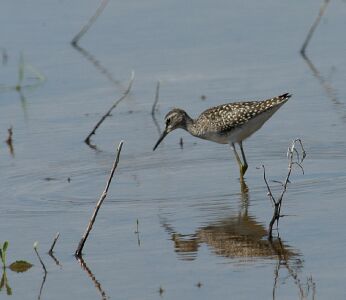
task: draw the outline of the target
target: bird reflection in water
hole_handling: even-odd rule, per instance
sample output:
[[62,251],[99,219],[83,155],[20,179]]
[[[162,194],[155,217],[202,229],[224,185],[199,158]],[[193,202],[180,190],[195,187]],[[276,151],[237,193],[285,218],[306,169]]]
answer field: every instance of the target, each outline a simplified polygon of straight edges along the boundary
[[239,213],[209,224],[198,229],[192,234],[184,235],[176,232],[170,224],[162,220],[162,225],[171,236],[176,251],[181,259],[186,259],[190,260],[195,258],[197,254],[199,246],[204,243],[212,249],[215,254],[226,257],[233,258],[237,258],[243,260],[252,260],[258,258],[276,258],[278,249],[284,254],[286,259],[299,258],[299,253],[287,245],[280,241],[280,248],[277,246],[279,240],[274,239],[270,242],[267,238],[267,231],[263,224],[256,220],[254,216],[249,215],[248,211],[249,203],[249,190],[244,180],[242,180],[240,185],[241,189],[240,197],[241,203],[241,207]]
[[307,281],[307,284],[302,284],[298,277],[298,273],[303,269],[303,263],[300,252],[294,249],[285,243],[279,238],[269,240],[267,231],[264,225],[248,213],[249,201],[249,190],[245,181],[241,179],[240,206],[239,213],[209,224],[199,228],[193,234],[181,234],[175,230],[171,224],[161,217],[161,224],[170,235],[173,242],[175,251],[178,255],[178,258],[184,260],[193,260],[197,257],[198,249],[202,244],[206,244],[213,253],[219,256],[232,259],[237,262],[246,263],[263,259],[269,259],[277,261],[274,272],[273,297],[275,300],[280,268],[285,268],[299,291],[300,299],[306,299],[311,289],[315,295],[315,285],[310,277]]

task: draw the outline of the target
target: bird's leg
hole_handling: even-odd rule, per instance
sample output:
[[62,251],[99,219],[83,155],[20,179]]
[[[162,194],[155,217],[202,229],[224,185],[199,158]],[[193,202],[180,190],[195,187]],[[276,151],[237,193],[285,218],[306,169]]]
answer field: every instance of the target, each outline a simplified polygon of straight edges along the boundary
[[240,147],[242,156],[244,164],[243,163],[242,168],[243,176],[248,168],[248,166],[245,155],[242,143],[242,141],[239,143]]
[[[239,166],[241,179],[243,179],[243,175],[245,174],[246,168],[244,172],[244,166],[236,150],[235,145],[234,143],[231,143],[231,148],[233,149],[237,162]],[[246,167],[247,169],[247,166]]]

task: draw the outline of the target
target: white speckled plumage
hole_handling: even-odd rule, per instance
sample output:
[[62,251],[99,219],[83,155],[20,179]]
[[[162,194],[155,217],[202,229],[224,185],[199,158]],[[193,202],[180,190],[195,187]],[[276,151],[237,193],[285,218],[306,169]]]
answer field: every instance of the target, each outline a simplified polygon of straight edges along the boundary
[[[238,143],[241,147],[245,168],[244,174],[247,166],[244,152],[242,146],[242,141],[246,139],[263,126],[263,124],[292,96],[286,93],[279,96],[269,99],[261,101],[250,101],[229,103],[210,108],[201,113],[198,118],[192,119],[184,110],[176,108],[171,110],[165,117],[166,128],[154,147],[154,151],[168,133],[178,128],[182,128],[194,136],[200,138],[223,144],[230,144],[235,152],[234,143]],[[239,164],[240,163],[238,155],[235,153]]]

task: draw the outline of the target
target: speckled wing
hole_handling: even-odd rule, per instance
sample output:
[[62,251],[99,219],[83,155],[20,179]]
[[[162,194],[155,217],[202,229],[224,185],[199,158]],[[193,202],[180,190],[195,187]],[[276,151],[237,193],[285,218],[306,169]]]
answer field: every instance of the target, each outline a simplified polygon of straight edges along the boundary
[[206,131],[213,132],[220,134],[224,132],[228,132],[233,129],[246,123],[250,120],[263,113],[274,108],[275,107],[280,106],[288,100],[292,96],[287,93],[282,95],[269,99],[262,101],[258,101],[236,102],[222,105],[211,108],[203,112],[197,119],[198,129],[201,133]]

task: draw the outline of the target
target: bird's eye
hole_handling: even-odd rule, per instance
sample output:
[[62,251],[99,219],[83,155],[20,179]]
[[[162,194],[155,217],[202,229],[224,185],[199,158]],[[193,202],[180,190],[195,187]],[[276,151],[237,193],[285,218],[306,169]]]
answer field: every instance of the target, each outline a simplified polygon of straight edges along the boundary
[[166,125],[169,125],[171,121],[171,119],[169,117],[166,121]]

